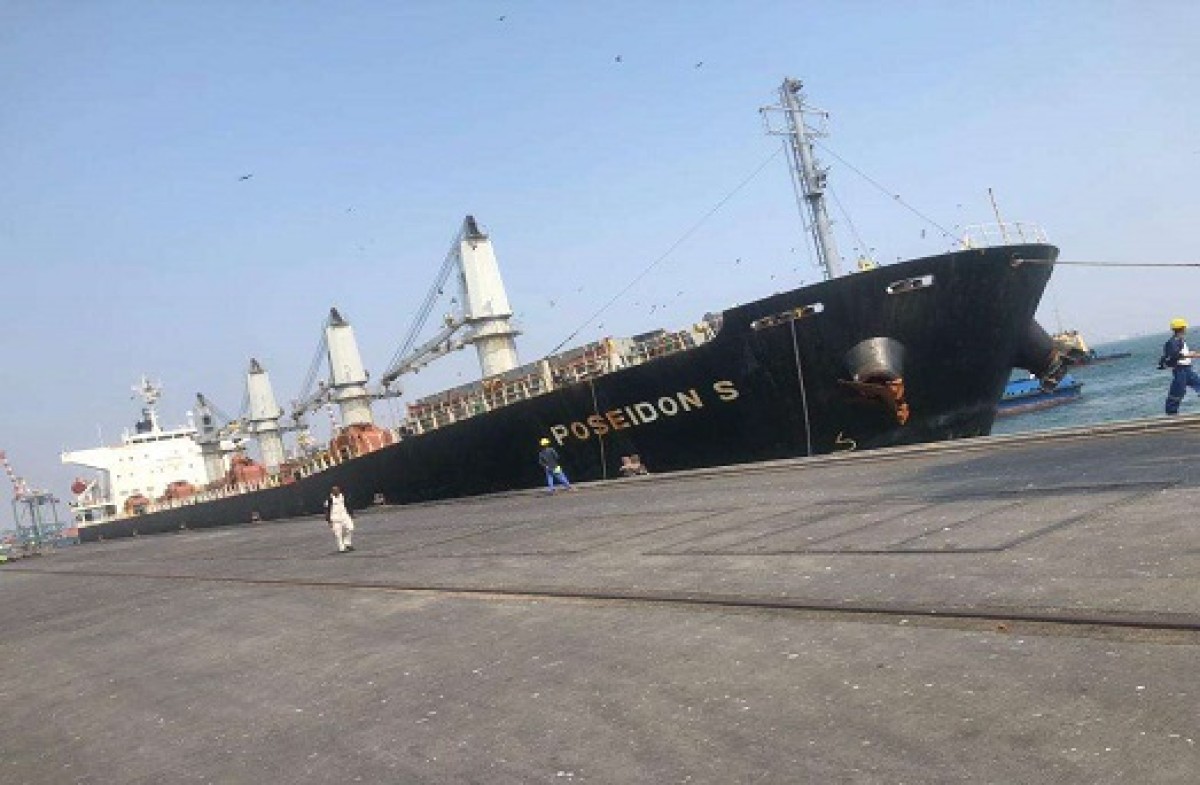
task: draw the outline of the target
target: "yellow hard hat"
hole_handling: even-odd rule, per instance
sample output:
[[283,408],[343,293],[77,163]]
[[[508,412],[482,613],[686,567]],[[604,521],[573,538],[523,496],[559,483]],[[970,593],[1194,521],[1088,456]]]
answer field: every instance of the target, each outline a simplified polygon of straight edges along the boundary
[[541,446],[549,446],[551,442],[548,438],[542,438],[539,442]]
[[1179,318],[1173,318],[1170,323],[1170,329],[1175,330],[1186,329],[1188,325],[1185,319]]

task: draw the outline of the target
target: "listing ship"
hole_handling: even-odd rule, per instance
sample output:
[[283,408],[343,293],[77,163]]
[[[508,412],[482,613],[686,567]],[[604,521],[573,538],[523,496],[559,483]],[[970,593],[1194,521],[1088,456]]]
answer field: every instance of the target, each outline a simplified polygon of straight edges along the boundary
[[[248,415],[237,420],[221,416],[199,395],[189,460],[204,467],[203,478],[160,471],[132,486],[115,481],[112,457],[101,452],[65,453],[62,460],[102,470],[77,501],[81,540],[89,540],[317,514],[331,486],[342,487],[352,508],[426,501],[535,487],[544,480],[535,459],[540,439],[550,439],[573,482],[619,478],[622,458],[635,454],[655,473],[971,437],[989,434],[1011,367],[1024,368],[1052,387],[1063,370],[1052,340],[1033,318],[1059,252],[1036,229],[1016,223],[974,232],[949,252],[843,274],[824,201],[826,173],[816,162],[802,85],[790,78],[781,85],[776,113],[825,281],[710,314],[684,329],[597,341],[523,365],[518,364],[512,315],[490,238],[468,215],[404,345],[377,387],[370,387],[349,322],[334,308],[326,322],[323,352],[328,361],[329,379],[294,404],[289,426],[264,369],[253,360],[247,378]],[[408,403],[406,418],[394,429],[375,424],[372,402],[396,394],[396,381],[447,353],[474,345],[482,368],[480,380]],[[417,346],[417,336],[450,275],[457,274],[459,307],[432,337]],[[326,449],[313,449],[302,417],[322,406],[340,408],[342,425]],[[288,456],[283,434],[299,429],[298,449]],[[241,448],[246,440],[256,441],[262,461],[253,461]],[[151,437],[167,436],[149,416]]]

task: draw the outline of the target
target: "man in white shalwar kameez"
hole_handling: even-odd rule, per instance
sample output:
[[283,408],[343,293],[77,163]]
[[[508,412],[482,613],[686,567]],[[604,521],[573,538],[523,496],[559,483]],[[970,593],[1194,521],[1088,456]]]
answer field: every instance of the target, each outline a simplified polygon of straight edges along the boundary
[[353,520],[346,505],[344,497],[338,486],[332,486],[329,497],[325,501],[326,518],[336,538],[339,553],[355,550],[351,540],[354,527]]

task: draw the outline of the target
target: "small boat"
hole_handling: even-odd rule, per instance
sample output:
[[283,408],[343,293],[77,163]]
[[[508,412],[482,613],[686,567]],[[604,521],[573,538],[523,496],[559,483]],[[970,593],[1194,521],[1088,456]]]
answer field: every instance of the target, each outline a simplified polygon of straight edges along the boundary
[[1025,378],[1008,381],[999,403],[997,415],[1004,416],[1040,410],[1080,400],[1083,384],[1068,373],[1052,388],[1046,389],[1038,378]]
[[1071,366],[1081,366],[1131,357],[1131,352],[1120,352],[1100,354],[1088,346],[1080,333],[1076,330],[1067,330],[1054,334],[1052,338],[1064,365]]

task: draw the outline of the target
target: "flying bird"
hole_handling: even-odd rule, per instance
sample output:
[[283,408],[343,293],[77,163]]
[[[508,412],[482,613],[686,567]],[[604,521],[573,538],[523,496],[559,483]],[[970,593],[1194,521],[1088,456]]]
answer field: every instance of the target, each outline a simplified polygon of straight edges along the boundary
[[694,68],[698,69],[704,65],[704,61],[700,61],[695,64]]
[[238,178],[239,181],[245,181],[250,179],[254,176],[252,172],[251,174],[246,174]]
[[615,62],[620,63],[622,62],[622,57],[621,55],[617,55],[614,59],[615,59]]
[[502,15],[497,18],[497,22],[502,22],[506,19],[506,15]]

